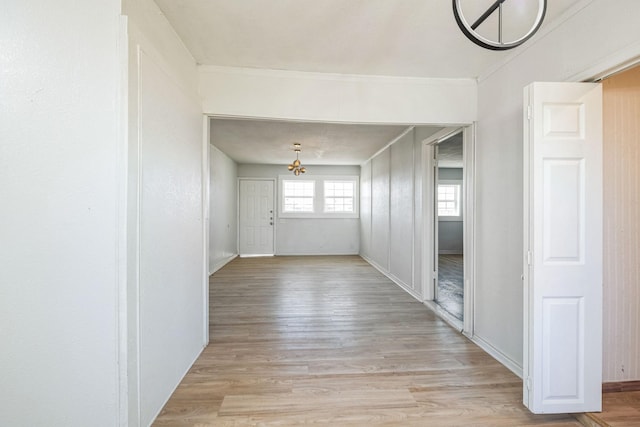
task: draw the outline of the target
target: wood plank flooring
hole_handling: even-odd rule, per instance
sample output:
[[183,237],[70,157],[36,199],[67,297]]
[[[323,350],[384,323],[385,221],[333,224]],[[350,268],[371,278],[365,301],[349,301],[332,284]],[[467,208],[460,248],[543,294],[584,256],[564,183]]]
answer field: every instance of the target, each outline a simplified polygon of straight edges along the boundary
[[464,273],[463,264],[463,255],[443,254],[438,255],[438,290],[436,303],[447,312],[462,322],[464,309],[463,294]]
[[579,426],[573,417],[566,415],[538,416],[532,414],[521,404],[521,380],[442,321],[426,308],[357,256],[342,257],[288,257],[236,259],[212,276],[210,282],[210,343],[179,386],[155,422],[156,426],[292,426],[304,425],[348,426],[507,426],[526,425]]
[[640,426],[640,391],[623,391],[615,392],[603,393],[603,411],[600,413],[595,413],[583,414],[581,419],[587,418],[585,425],[593,426],[612,427],[635,427]]

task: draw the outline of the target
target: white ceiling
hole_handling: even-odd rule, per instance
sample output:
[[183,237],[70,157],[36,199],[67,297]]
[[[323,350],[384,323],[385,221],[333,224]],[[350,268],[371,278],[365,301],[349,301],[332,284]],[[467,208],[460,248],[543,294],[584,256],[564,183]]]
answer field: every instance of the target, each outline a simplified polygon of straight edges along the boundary
[[[513,51],[490,51],[475,45],[462,34],[454,20],[451,0],[155,0],[162,11],[199,64],[299,71],[373,75],[460,78],[475,78],[507,57]],[[403,131],[405,127],[227,120],[213,120],[212,142],[239,163],[262,163],[285,164],[293,160],[291,148],[294,142],[301,142],[303,164],[360,164]],[[544,26],[579,0],[549,0]],[[480,4],[483,11],[495,0],[478,0],[467,4]],[[532,0],[506,0],[519,8]]]
[[357,165],[362,163],[405,131],[408,126],[336,124],[271,121],[266,120],[211,119],[211,142],[238,163],[287,164],[294,160],[293,143],[301,143],[300,159],[303,165]]
[[[353,74],[457,78],[476,77],[493,64],[504,59],[510,53],[485,50],[475,45],[462,34],[455,21],[450,0],[155,0],[198,63],[210,65]],[[549,0],[545,25],[579,0]],[[483,5],[482,11],[495,0],[477,0],[470,3]],[[524,5],[535,0],[507,0],[507,4]]]
[[463,140],[462,133],[459,133],[445,140],[438,144],[438,166],[441,168],[463,168]]

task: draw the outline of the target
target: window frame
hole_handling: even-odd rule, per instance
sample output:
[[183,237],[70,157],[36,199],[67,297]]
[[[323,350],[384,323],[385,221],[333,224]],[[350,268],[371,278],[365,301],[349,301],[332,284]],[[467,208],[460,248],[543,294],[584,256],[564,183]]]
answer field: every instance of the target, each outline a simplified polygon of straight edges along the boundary
[[[278,178],[278,218],[359,218],[359,176],[355,175],[333,175],[329,176],[319,175],[307,175],[303,177],[297,177],[289,175],[280,175]],[[314,206],[314,212],[284,212],[284,185],[285,181],[298,181],[315,181],[314,188],[315,188],[313,204]],[[344,182],[350,182],[354,183],[353,201],[353,212],[325,212],[325,181]]]
[[[313,214],[316,208],[315,203],[316,197],[317,199],[316,181],[312,179],[304,179],[296,180],[292,179],[282,180],[282,193],[281,208],[283,213],[290,214]],[[300,183],[300,182],[311,183],[312,187],[312,192],[311,196],[289,196],[285,197],[284,191],[284,187],[287,182]],[[286,198],[307,199],[310,197],[312,202],[311,205],[312,211],[286,211]]]
[[437,207],[436,212],[438,221],[463,221],[463,203],[464,193],[463,180],[438,180],[438,187],[441,185],[454,185],[458,186],[457,198],[459,213],[459,215],[438,215],[439,209],[438,205],[440,201],[438,198],[438,191],[436,191],[436,205]]

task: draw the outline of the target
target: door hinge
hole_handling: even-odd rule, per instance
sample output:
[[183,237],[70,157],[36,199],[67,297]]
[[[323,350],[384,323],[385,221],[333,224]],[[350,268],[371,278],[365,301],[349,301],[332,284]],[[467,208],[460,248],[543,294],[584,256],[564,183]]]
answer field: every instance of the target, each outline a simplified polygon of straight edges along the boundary
[[433,271],[432,273],[432,277],[433,279],[437,279],[437,271]]
[[532,264],[532,255],[531,251],[527,251],[527,265],[531,266]]
[[527,390],[531,390],[531,382],[530,377],[527,377],[525,382]]
[[531,118],[531,107],[529,104],[527,107],[527,119],[530,120]]

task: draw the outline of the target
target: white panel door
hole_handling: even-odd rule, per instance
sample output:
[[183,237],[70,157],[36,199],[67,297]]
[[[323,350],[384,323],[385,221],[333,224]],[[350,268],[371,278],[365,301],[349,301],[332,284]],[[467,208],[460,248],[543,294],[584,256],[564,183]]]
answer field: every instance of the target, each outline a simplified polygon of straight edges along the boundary
[[601,411],[602,346],[602,209],[602,91],[599,83],[534,83],[525,88],[524,121],[524,284],[524,403],[533,413],[568,413]]
[[240,180],[240,200],[239,249],[240,255],[274,255],[274,182],[270,180]]

